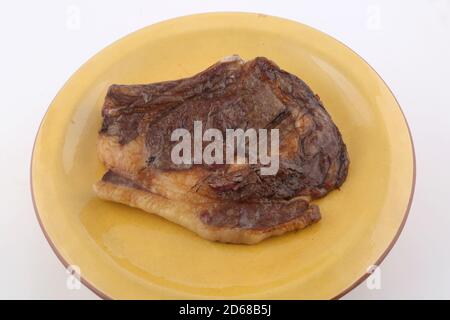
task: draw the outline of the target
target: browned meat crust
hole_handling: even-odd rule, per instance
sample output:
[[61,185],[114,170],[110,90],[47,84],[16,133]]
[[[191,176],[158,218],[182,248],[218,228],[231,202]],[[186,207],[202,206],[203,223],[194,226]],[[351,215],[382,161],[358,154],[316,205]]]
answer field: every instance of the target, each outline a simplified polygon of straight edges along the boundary
[[[103,118],[98,147],[100,159],[111,172],[107,173],[96,189],[100,197],[132,205],[129,201],[99,192],[99,186],[107,186],[155,195],[173,201],[188,203],[195,208],[195,220],[206,228],[211,227],[242,232],[271,228],[274,235],[277,227],[303,217],[303,224],[296,224],[295,230],[321,219],[318,208],[305,200],[321,197],[342,185],[346,177],[349,163],[348,154],[340,133],[319,99],[302,80],[282,70],[267,58],[257,58],[247,62],[235,58],[220,62],[191,78],[145,85],[112,85],[108,91],[102,112]],[[172,131],[181,127],[192,133],[194,121],[202,121],[203,129],[216,128],[225,134],[225,129],[278,128],[280,135],[280,167],[278,173],[272,176],[261,175],[260,165],[236,165],[174,164],[171,160],[171,151],[176,142],[170,141]],[[216,237],[219,241],[240,243],[241,236],[234,239]],[[142,209],[164,216],[160,212],[138,205]],[[201,235],[195,228],[184,225]],[[185,213],[177,212],[180,217]]]

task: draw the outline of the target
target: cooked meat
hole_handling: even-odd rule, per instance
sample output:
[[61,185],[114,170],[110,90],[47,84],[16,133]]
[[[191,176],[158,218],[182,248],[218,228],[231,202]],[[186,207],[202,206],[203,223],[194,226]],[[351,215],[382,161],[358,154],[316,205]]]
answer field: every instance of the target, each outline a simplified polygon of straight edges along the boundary
[[[255,243],[271,236],[306,227],[320,219],[318,207],[308,201],[323,196],[342,185],[346,177],[349,163],[347,151],[340,134],[320,100],[301,79],[281,69],[268,59],[260,57],[247,62],[235,56],[219,62],[195,76],[184,79],[145,85],[113,85],[109,88],[102,111],[103,122],[99,137],[98,149],[99,157],[109,171],[94,187],[96,193],[102,198],[130,205],[161,216],[185,227],[210,240],[235,243]],[[279,171],[274,175],[265,175],[261,173],[262,164],[175,164],[171,159],[171,151],[178,141],[171,141],[171,134],[175,129],[183,128],[194,136],[194,121],[201,121],[205,130],[214,128],[225,134],[226,129],[279,129]]]

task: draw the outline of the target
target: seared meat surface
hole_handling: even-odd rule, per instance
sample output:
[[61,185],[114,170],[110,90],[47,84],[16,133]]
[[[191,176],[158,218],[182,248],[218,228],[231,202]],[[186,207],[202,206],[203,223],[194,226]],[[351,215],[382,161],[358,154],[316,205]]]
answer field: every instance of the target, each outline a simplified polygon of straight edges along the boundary
[[[99,157],[108,170],[103,179],[93,187],[100,197],[134,206],[159,215],[184,226],[207,239],[235,243],[255,243],[267,237],[302,228],[321,219],[317,205],[308,203],[312,199],[321,197],[342,185],[346,177],[349,163],[347,151],[340,133],[319,99],[301,79],[279,68],[271,61],[262,57],[246,62],[234,56],[219,62],[202,72],[190,78],[146,85],[113,85],[109,88],[102,111],[103,123],[100,131],[98,149]],[[203,131],[216,128],[225,135],[226,129],[279,129],[279,171],[274,175],[262,175],[260,164],[175,164],[171,158],[171,151],[178,141],[171,141],[171,134],[175,129],[184,128],[194,136],[194,121],[202,121]]]

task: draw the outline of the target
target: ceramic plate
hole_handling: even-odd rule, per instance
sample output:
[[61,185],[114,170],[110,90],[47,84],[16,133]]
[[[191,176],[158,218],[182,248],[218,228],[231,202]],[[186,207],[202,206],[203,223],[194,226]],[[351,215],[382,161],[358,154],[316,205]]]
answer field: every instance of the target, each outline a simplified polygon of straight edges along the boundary
[[[316,30],[295,22],[260,14],[238,13],[214,13],[183,17],[152,25],[123,38],[100,52],[79,69],[68,81],[51,104],[37,135],[32,162],[32,191],[38,219],[53,249],[64,264],[78,266],[84,283],[102,297],[117,298],[186,299],[209,298],[325,299],[339,297],[363,280],[372,265],[380,263],[395,242],[405,221],[412,197],[415,171],[413,147],[408,128],[398,103],[384,82],[370,66],[342,43]],[[108,86],[114,83],[126,84],[145,83],[183,78],[199,72],[222,58],[237,53],[246,60],[262,55],[274,61],[283,69],[300,77],[319,95],[339,128],[347,145],[351,162],[348,178],[341,189],[318,201],[323,215],[320,222],[304,230],[269,239],[256,245],[235,245],[210,242],[179,226],[154,215],[125,206],[97,199],[92,190],[92,184],[99,179],[104,171],[96,156],[96,140],[101,121],[100,111]]]

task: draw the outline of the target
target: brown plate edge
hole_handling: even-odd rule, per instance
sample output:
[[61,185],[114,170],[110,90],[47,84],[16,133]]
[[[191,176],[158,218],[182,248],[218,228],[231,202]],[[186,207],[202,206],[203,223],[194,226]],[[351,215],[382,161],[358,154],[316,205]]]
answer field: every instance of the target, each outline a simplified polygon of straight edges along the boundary
[[[413,175],[411,188],[410,195],[408,203],[404,216],[397,232],[391,242],[380,257],[376,261],[373,265],[379,267],[396,243],[399,238],[401,233],[403,230],[407,220],[412,204],[415,190],[416,180],[416,158],[414,144],[412,136],[410,127],[404,112],[397,98],[392,91],[385,81],[375,69],[361,56],[344,43],[337,39],[327,34],[322,32],[322,33],[338,42],[352,52],[357,56],[378,76],[389,91],[393,97],[401,113],[407,128],[412,150],[413,164]],[[367,272],[363,275],[351,285],[336,296],[331,299],[333,300],[338,300],[354,289],[367,279],[371,274],[370,272]],[[320,32],[322,31],[312,28],[315,30]]]
[[[33,161],[36,143],[42,124],[50,108],[48,108],[43,117],[40,124],[33,144],[31,160],[30,165],[30,188],[32,200],[36,218],[37,218],[40,227],[47,241],[54,253],[66,269],[70,266],[70,265],[60,253],[52,241],[43,224],[39,214],[35,199],[35,195],[33,185],[33,168]],[[98,289],[90,282],[85,278],[80,275],[79,280],[89,289],[102,299],[107,300],[113,300],[112,298],[103,292]]]

